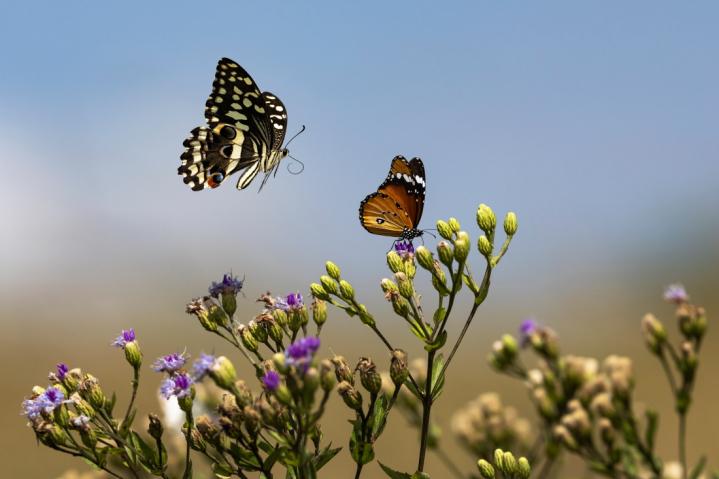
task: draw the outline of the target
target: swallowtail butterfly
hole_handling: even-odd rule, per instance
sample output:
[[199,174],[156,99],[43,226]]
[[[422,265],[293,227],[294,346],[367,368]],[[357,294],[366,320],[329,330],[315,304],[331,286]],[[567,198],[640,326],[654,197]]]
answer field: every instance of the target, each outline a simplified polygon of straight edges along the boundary
[[396,237],[402,240],[409,240],[422,235],[423,231],[417,228],[423,212],[426,185],[424,165],[419,157],[408,161],[402,156],[396,156],[392,161],[389,173],[376,192],[369,195],[361,202],[359,210],[359,218],[362,225],[366,230],[373,234]]
[[282,147],[287,125],[287,114],[284,104],[277,96],[269,92],[261,92],[254,80],[238,63],[223,57],[218,63],[212,91],[206,103],[205,114],[207,125],[195,128],[184,142],[185,151],[181,156],[181,166],[177,169],[184,182],[196,191],[207,187],[216,188],[228,177],[237,172],[241,173],[237,185],[238,190],[246,188],[261,171],[265,174],[260,190],[272,173],[276,173],[280,161],[290,153],[287,149]]

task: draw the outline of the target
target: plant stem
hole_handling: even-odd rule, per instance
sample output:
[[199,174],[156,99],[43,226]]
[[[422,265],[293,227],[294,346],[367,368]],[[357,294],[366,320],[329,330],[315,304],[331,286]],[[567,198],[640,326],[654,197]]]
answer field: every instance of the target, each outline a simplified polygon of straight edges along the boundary
[[429,426],[431,409],[433,401],[432,398],[432,387],[433,365],[436,351],[431,351],[428,353],[427,366],[427,375],[425,383],[425,390],[422,399],[423,411],[419,457],[418,462],[417,472],[423,472],[428,441]]
[[686,455],[686,412],[683,413],[679,413],[679,435],[678,439],[679,451],[679,458],[682,469],[682,479],[688,479],[688,467]]
[[122,429],[129,429],[130,425],[126,424],[133,408],[139,386],[139,376],[140,372],[139,367],[135,367],[134,371],[132,383],[132,389],[131,398],[126,411],[122,424],[123,424]]
[[192,438],[191,437],[193,422],[192,412],[190,411],[186,413],[187,428],[186,431],[186,448],[185,469],[183,475],[183,479],[188,479],[192,478],[192,467],[190,455]]

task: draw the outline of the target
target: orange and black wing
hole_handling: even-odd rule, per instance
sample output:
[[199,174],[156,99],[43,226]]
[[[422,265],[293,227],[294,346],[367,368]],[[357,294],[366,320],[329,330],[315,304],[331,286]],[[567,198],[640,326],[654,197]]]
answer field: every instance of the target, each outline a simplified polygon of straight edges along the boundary
[[359,211],[360,222],[365,229],[371,233],[380,235],[400,237],[409,231],[415,230],[421,218],[425,194],[425,176],[423,164],[418,157],[408,162],[403,156],[398,156],[393,159],[389,174],[376,193],[370,194],[362,201]]

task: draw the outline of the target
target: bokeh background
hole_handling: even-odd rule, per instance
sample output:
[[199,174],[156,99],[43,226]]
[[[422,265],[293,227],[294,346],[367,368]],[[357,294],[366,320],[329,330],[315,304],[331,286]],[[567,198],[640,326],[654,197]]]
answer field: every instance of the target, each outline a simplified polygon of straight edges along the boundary
[[[59,360],[92,371],[108,390],[126,391],[129,379],[121,354],[108,345],[121,328],[135,327],[147,359],[174,350],[227,352],[184,313],[184,303],[229,269],[248,278],[239,313],[249,320],[260,308],[253,300],[262,292],[304,291],[322,272],[325,259],[337,261],[394,342],[419,355],[412,336],[394,319],[378,288],[389,240],[367,234],[357,222],[357,205],[383,178],[394,154],[423,157],[429,186],[423,225],[431,228],[435,219],[455,216],[476,236],[473,215],[479,202],[519,213],[520,232],[494,278],[493,289],[454,365],[435,417],[446,426],[452,410],[484,391],[499,390],[508,403],[527,409],[524,388],[491,372],[484,360],[493,340],[532,314],[558,331],[565,351],[589,355],[628,354],[635,357],[639,400],[662,411],[660,451],[669,459],[675,457],[676,423],[662,375],[642,344],[638,320],[650,309],[671,323],[671,309],[659,300],[663,286],[679,280],[710,313],[719,309],[718,188],[719,154],[719,5],[715,2],[383,2],[217,2],[5,2],[0,20],[0,157],[3,179],[0,189],[0,298],[2,390],[0,397],[0,447],[4,477],[53,478],[75,463],[36,445],[20,414],[20,402]],[[302,175],[292,176],[283,168],[261,193],[234,190],[234,180],[215,191],[191,192],[175,173],[184,136],[201,122],[217,59],[227,55],[245,66],[262,88],[278,93],[288,108],[290,133],[307,124],[307,132],[294,141],[291,152],[307,165]],[[703,355],[695,406],[689,424],[691,460],[706,452],[719,467],[715,399],[719,389],[719,335],[711,330]],[[373,336],[358,323],[334,313],[323,334],[326,349],[352,358],[371,354],[380,363],[389,359]],[[398,415],[379,445],[379,457],[399,469],[411,469],[415,465],[416,438]],[[324,429],[339,444],[347,443],[347,413],[336,401]],[[146,368],[141,404],[144,412],[158,409],[153,392],[159,378]],[[455,447],[447,432],[446,447],[459,466],[471,471],[473,460]],[[323,477],[347,477],[347,453]],[[448,475],[435,458],[429,468],[435,478]],[[374,464],[364,477],[382,477]]]

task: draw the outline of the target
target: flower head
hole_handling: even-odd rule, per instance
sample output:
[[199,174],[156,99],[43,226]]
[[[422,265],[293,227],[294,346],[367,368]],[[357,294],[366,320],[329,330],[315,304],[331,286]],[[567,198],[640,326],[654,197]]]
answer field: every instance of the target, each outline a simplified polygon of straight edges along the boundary
[[83,414],[72,418],[70,421],[73,427],[81,430],[85,430],[89,429],[90,418]]
[[113,341],[112,345],[116,347],[122,348],[124,349],[127,343],[132,342],[136,340],[136,336],[133,328],[126,330],[122,330],[120,335]]
[[519,330],[521,342],[522,346],[526,346],[529,342],[529,339],[532,334],[540,328],[539,324],[537,322],[534,318],[526,318],[520,325]]
[[668,286],[665,290],[663,296],[664,300],[670,303],[680,304],[688,301],[689,297],[683,285],[676,283]]
[[172,374],[176,372],[184,366],[187,360],[187,356],[183,353],[173,353],[159,358],[152,364],[152,369],[158,372],[167,372],[168,374]]
[[268,370],[264,375],[262,379],[262,382],[265,388],[270,391],[275,391],[279,387],[280,383],[280,377],[277,372],[272,370]]
[[304,304],[302,295],[298,292],[296,293],[291,293],[284,297],[278,297],[274,299],[273,309],[280,309],[285,311],[289,311],[301,309]]
[[411,241],[397,241],[394,246],[395,251],[403,258],[407,257],[409,255],[414,254],[414,247]]
[[50,374],[51,380],[56,378],[59,382],[63,381],[65,377],[69,370],[68,366],[64,363],[58,363],[56,366],[56,371],[51,373]]
[[161,384],[160,391],[163,397],[169,399],[173,396],[180,398],[187,396],[190,392],[193,381],[191,377],[185,373],[177,373],[164,380]]
[[303,371],[306,370],[314,355],[320,346],[320,341],[318,337],[309,336],[298,340],[291,344],[287,349],[285,353],[287,358],[287,364],[296,366]]
[[32,420],[40,416],[43,412],[47,414],[51,413],[54,409],[65,401],[65,396],[62,390],[56,387],[52,386],[36,397],[31,399],[26,399],[22,404],[23,410],[23,414]]
[[202,353],[198,359],[194,362],[192,367],[193,371],[193,379],[196,381],[200,381],[204,376],[208,374],[211,368],[215,365],[216,361],[215,356]]
[[230,273],[223,275],[223,279],[219,282],[213,282],[209,288],[209,294],[213,297],[217,298],[222,294],[230,294],[235,295],[239,293],[243,286],[244,278],[242,281]]

